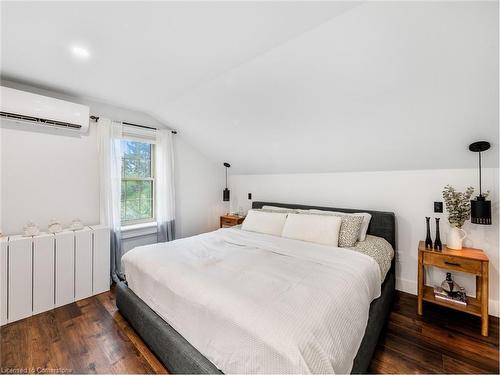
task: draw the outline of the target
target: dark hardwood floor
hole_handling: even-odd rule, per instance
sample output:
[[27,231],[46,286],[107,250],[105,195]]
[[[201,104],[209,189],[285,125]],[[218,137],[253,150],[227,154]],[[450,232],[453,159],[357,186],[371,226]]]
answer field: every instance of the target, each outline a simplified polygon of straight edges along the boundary
[[[9,372],[13,369],[42,370],[46,373],[64,372],[81,373],[165,373],[166,369],[147,348],[116,309],[114,292],[112,291],[1,327],[1,342],[0,363],[2,372]],[[490,317],[490,336],[485,338],[480,335],[480,319],[433,305],[425,304],[423,318],[416,315],[416,297],[405,293],[398,292],[395,304],[384,333],[380,340],[369,371],[375,373],[499,373],[499,319]]]
[[484,337],[480,335],[481,323],[480,318],[432,304],[424,303],[423,317],[417,316],[417,301],[415,296],[399,291],[388,322],[380,340],[369,370],[373,373],[446,373],[450,374],[467,373],[499,373],[499,318],[489,316],[489,337]]
[[167,373],[166,369],[149,350],[117,310],[115,302],[115,295],[113,291],[82,300],[5,326],[1,328],[1,363],[2,373],[11,368],[32,369],[68,369],[73,373]]

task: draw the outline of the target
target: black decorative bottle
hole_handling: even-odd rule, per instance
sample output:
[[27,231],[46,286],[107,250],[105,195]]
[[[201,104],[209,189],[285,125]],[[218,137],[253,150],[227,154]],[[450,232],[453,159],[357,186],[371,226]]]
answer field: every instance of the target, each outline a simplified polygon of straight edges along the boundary
[[426,217],[426,231],[425,248],[433,249],[433,243],[431,238],[430,229],[430,217]]
[[437,250],[442,250],[442,244],[440,239],[440,235],[439,224],[440,218],[435,218],[436,222],[436,237],[434,243],[434,249]]

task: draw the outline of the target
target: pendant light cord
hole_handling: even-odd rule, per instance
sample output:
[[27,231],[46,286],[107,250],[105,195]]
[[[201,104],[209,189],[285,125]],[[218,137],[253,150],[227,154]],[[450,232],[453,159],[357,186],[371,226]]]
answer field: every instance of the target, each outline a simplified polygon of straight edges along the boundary
[[225,171],[226,185],[226,190],[227,188],[227,172],[228,168],[226,166]]
[[481,165],[482,164],[481,161],[481,152],[479,152],[479,185],[480,193],[479,195],[481,198],[482,194],[482,186],[481,188],[482,182]]

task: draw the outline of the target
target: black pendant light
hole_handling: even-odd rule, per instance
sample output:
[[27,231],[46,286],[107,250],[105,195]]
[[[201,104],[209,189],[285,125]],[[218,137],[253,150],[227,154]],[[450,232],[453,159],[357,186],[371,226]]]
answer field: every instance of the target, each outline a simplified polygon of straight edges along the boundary
[[491,143],[484,141],[473,142],[469,147],[469,151],[476,152],[479,154],[479,195],[473,200],[471,200],[471,222],[475,224],[491,225],[491,201],[487,201],[485,195],[484,197],[482,193],[481,180],[481,153],[489,149]]
[[223,191],[223,201],[230,201],[230,191],[227,187],[227,173],[228,169],[230,166],[230,164],[226,162],[223,163],[223,164],[226,169],[226,186],[224,190]]

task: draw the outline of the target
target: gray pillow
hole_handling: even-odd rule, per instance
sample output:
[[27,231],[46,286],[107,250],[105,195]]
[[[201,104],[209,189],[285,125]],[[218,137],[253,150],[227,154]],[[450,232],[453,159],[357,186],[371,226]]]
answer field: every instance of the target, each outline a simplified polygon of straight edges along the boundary
[[338,247],[351,247],[355,245],[358,240],[360,230],[363,220],[363,216],[339,215],[334,215],[342,218],[341,226],[339,234],[339,238]]
[[261,209],[262,211],[267,212],[290,213],[297,213],[297,210],[285,207],[269,206],[264,206]]

